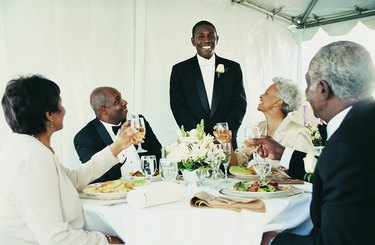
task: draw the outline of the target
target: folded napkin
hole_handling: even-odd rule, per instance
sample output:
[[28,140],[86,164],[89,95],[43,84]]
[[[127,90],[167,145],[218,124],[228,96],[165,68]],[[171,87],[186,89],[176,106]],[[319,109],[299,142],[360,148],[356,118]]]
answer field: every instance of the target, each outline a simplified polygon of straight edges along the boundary
[[183,188],[179,185],[175,183],[161,182],[154,182],[148,185],[137,187],[137,189],[130,191],[127,196],[127,200],[129,205],[133,207],[140,208],[144,208],[157,205],[169,203],[182,200],[184,197],[184,193]]
[[231,198],[220,196],[215,196],[206,192],[202,191],[195,194],[190,201],[190,205],[194,207],[203,207],[218,208],[222,208],[231,210],[239,212],[243,209],[265,213],[265,205],[263,201],[259,199],[255,199],[247,200],[243,199]]

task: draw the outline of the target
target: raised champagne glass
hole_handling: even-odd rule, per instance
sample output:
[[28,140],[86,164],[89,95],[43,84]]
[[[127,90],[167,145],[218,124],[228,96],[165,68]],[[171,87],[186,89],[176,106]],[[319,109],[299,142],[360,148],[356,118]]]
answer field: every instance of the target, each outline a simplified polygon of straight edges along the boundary
[[231,137],[229,127],[227,122],[218,122],[220,123],[216,123],[216,130],[215,130],[217,134],[216,136],[216,140],[220,143],[228,143],[231,141]]
[[138,116],[134,116],[134,113],[133,115],[130,119],[131,123],[131,127],[135,130],[136,130],[135,138],[137,139],[138,143],[138,147],[137,152],[140,153],[147,152],[147,150],[143,149],[141,144],[140,141],[141,139],[145,137],[146,131],[144,119]]
[[[258,126],[255,126],[251,127],[245,128],[245,137],[248,139],[259,138],[261,134],[260,133],[259,127]],[[259,147],[260,146],[251,146],[253,147],[248,147],[254,152],[256,152]]]

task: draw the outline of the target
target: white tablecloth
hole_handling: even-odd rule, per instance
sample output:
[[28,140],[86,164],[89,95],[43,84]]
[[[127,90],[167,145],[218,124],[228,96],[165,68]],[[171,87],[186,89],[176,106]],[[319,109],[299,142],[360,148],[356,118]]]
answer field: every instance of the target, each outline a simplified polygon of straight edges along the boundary
[[[190,206],[189,199],[198,191],[206,189],[215,195],[215,191],[202,187],[197,188],[188,187],[186,191],[185,199],[181,201],[142,209],[132,208],[127,203],[111,206],[105,204],[125,201],[118,200],[114,201],[95,200],[81,199],[85,215],[86,229],[101,231],[107,234],[116,235],[120,237],[129,245],[190,245],[195,244],[200,245],[228,245],[232,244],[241,245],[259,245],[263,232],[274,230],[279,231],[296,228],[295,232],[301,234],[308,234],[312,227],[309,214],[309,207],[311,199],[311,193],[306,193],[290,197],[263,199],[266,206],[266,213],[247,211],[236,212],[228,210],[208,208],[195,208]],[[311,185],[307,183],[302,186],[296,186],[311,190]]]

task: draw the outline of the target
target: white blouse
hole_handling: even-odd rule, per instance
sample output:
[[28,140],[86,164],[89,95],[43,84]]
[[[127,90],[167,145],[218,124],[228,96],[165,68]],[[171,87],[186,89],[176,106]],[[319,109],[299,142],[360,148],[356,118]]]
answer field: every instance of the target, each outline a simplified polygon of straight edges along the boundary
[[[304,126],[294,119],[294,117],[288,115],[280,124],[276,130],[272,138],[279,143],[285,147],[287,147],[304,152],[309,153],[314,153],[314,147],[308,132]],[[244,144],[244,146],[236,150],[235,154],[238,160],[238,165],[247,164],[252,153],[252,149],[247,147]],[[257,124],[263,135],[267,133],[267,121],[263,121]],[[275,160],[271,162],[274,167],[280,166],[280,161]]]
[[0,153],[0,244],[50,244],[109,244],[102,233],[93,231],[83,231],[84,221],[83,213],[77,190],[81,190],[88,184],[99,177],[117,163],[117,158],[113,156],[108,146],[93,156],[91,160],[74,170],[70,170],[59,164],[56,157],[46,146],[30,135],[18,134],[13,134],[11,138],[4,146]]

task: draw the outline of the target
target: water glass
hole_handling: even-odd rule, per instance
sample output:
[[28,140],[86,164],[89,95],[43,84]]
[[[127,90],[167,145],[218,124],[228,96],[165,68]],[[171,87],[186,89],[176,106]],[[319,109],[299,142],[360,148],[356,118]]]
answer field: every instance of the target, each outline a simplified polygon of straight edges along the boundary
[[160,172],[161,176],[164,181],[172,181],[176,179],[178,172],[178,170],[177,163],[172,161],[167,158],[161,158],[159,162],[160,168]]
[[260,177],[260,181],[263,181],[267,175],[271,170],[272,166],[271,162],[269,158],[263,158],[259,156],[259,154],[254,152],[253,155],[254,160],[253,165],[254,169],[256,172]]
[[155,173],[157,164],[156,163],[156,159],[155,155],[147,155],[141,157],[141,166],[143,174],[147,177],[149,183],[151,182],[151,178],[153,175]]

